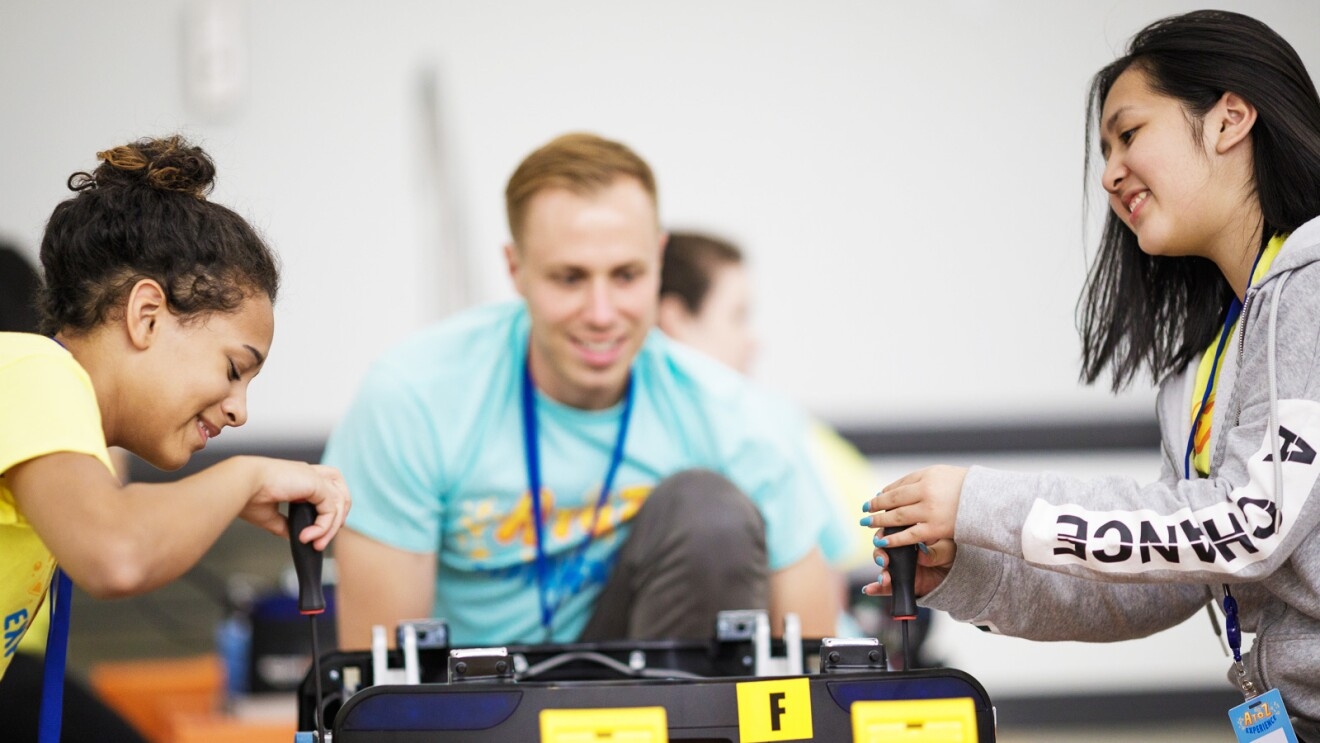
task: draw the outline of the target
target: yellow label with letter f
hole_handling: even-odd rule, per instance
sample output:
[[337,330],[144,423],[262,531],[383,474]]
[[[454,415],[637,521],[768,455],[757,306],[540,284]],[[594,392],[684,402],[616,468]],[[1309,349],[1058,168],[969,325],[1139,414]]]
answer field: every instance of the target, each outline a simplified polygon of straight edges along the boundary
[[788,679],[738,683],[736,688],[740,737],[740,743],[765,743],[776,741],[811,739],[813,735],[810,682],[807,678]]

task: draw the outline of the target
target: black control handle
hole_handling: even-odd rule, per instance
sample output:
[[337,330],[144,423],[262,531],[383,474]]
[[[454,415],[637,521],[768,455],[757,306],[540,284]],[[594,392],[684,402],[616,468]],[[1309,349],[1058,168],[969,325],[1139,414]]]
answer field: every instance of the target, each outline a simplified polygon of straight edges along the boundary
[[323,613],[326,607],[322,585],[322,575],[323,553],[315,549],[312,544],[302,544],[297,537],[301,531],[314,522],[317,514],[315,506],[307,502],[290,502],[288,506],[288,529],[293,561],[299,584],[298,608],[302,615],[311,615]]
[[[892,596],[891,617],[898,620],[911,620],[916,618],[918,612],[915,594],[915,578],[917,563],[917,547],[913,545],[895,548],[887,548],[889,563],[888,570],[892,581],[891,590]],[[902,531],[907,527],[885,527],[884,534],[888,535]]]

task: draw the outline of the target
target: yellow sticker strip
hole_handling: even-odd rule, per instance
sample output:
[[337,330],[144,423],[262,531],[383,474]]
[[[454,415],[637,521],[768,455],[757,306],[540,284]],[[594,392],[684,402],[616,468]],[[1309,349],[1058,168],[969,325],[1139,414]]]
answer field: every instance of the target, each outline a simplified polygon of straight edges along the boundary
[[851,712],[854,743],[978,743],[978,734],[975,707],[971,698],[875,701],[860,701],[852,703]]
[[813,739],[810,681],[806,678],[745,682],[736,684],[740,743],[764,743],[777,741]]
[[669,743],[666,709],[659,706],[639,708],[558,709],[541,710],[540,719],[541,743]]

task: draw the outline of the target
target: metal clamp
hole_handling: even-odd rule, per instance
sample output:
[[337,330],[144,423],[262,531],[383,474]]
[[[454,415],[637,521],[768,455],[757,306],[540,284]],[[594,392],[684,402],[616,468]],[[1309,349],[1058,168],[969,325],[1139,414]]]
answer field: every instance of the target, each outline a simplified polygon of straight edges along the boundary
[[726,610],[718,612],[716,620],[716,641],[721,642],[734,642],[754,639],[756,624],[758,616],[765,617],[765,611],[747,610]]
[[448,680],[450,684],[473,681],[513,682],[514,678],[514,663],[505,647],[488,648],[455,649],[450,651],[448,663]]
[[855,671],[882,671],[888,669],[886,650],[877,638],[824,638],[821,643],[820,656],[821,673],[828,674]]
[[780,676],[801,675],[803,671],[802,644],[800,620],[795,613],[785,614],[783,639],[786,653],[783,657],[772,657],[770,624],[767,612],[758,610],[719,611],[716,622],[716,639],[721,642],[752,640],[754,652],[753,673],[757,676]]
[[442,619],[415,619],[400,622],[396,630],[396,637],[399,647],[403,647],[404,641],[405,628],[411,628],[416,638],[416,648],[421,649],[441,649],[449,647],[448,623]]
[[396,643],[402,654],[404,664],[402,669],[390,667],[385,627],[379,624],[372,627],[372,665],[374,685],[391,684],[401,684],[414,685],[420,683],[420,663],[418,657],[418,649],[432,649],[448,647],[447,622],[435,619],[402,620],[396,628]]

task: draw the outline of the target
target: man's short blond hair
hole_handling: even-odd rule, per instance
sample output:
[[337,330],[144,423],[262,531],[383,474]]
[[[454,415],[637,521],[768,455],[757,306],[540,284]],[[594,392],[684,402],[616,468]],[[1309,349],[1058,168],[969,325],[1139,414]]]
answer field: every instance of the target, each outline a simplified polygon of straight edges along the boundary
[[520,241],[529,203],[536,194],[549,188],[562,188],[577,194],[591,194],[608,187],[621,177],[630,177],[637,180],[654,202],[658,202],[654,175],[649,165],[626,145],[591,134],[578,132],[561,135],[528,155],[511,176],[505,191],[508,224],[515,246]]

